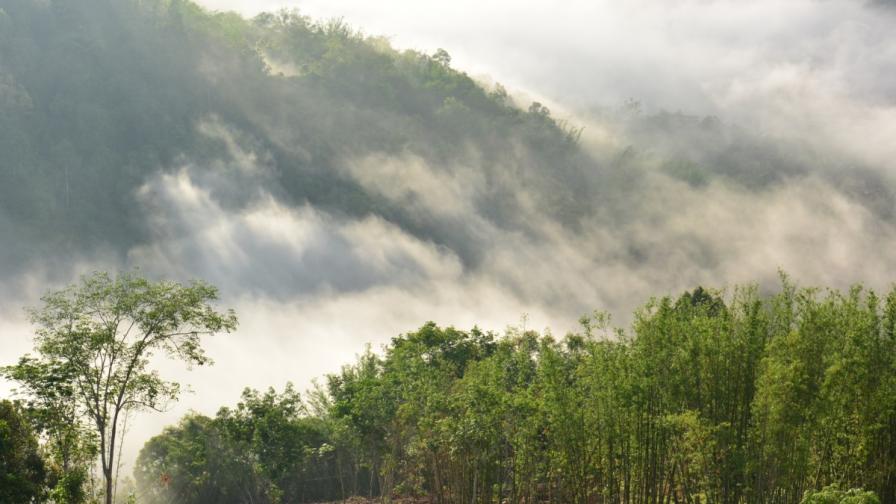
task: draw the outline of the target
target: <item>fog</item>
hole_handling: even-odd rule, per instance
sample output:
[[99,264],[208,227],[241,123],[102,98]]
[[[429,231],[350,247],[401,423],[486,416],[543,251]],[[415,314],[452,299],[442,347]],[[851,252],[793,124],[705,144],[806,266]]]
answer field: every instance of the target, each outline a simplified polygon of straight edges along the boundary
[[[242,387],[279,387],[291,380],[300,387],[352,360],[368,344],[377,346],[426,322],[496,330],[519,324],[563,334],[591,310],[607,310],[622,327],[645,300],[701,285],[722,288],[745,282],[773,289],[781,269],[801,283],[842,288],[856,282],[887,289],[896,270],[893,178],[896,128],[896,15],[883,4],[837,1],[811,2],[445,2],[437,7],[421,2],[308,1],[299,3],[202,0],[205,7],[251,15],[290,6],[315,19],[342,18],[368,35],[386,35],[396,49],[448,50],[454,67],[473,76],[486,87],[502,82],[523,111],[533,99],[550,106],[554,118],[583,129],[575,152],[541,149],[515,128],[483,140],[448,121],[434,125],[362,102],[320,101],[321,92],[300,82],[301,64],[269,65],[262,90],[251,77],[228,78],[245,61],[218,54],[225,47],[201,46],[201,60],[177,60],[170,68],[190,68],[189,78],[177,73],[169,92],[188,103],[211,103],[183,120],[185,142],[133,162],[144,167],[132,186],[110,187],[127,201],[110,233],[87,217],[77,222],[90,244],[69,238],[62,253],[44,236],[35,237],[28,220],[7,207],[0,214],[4,291],[0,298],[0,365],[11,363],[30,347],[30,330],[21,307],[38,305],[41,292],[73,282],[84,271],[138,268],[153,278],[204,279],[221,288],[223,305],[235,308],[242,324],[236,333],[209,339],[208,350],[216,365],[187,373],[166,363],[159,364],[194,390],[165,415],[142,415],[132,423],[126,458],[131,459],[145,440],[190,409],[208,413],[237,400]],[[11,79],[0,80],[0,105],[23,110],[22,89],[40,106],[38,79],[10,71]],[[195,91],[196,82],[220,94],[210,99]],[[341,199],[348,190],[364,196],[362,204]],[[71,133],[64,134],[74,153],[83,145]],[[93,152],[64,159],[106,160]],[[77,117],[96,117],[96,110],[79,110]]]

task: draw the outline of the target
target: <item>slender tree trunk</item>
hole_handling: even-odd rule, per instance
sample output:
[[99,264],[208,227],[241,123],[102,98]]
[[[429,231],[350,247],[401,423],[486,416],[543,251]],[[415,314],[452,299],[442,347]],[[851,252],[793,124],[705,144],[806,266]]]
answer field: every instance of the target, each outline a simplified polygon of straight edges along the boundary
[[113,417],[111,433],[109,441],[109,447],[108,454],[104,469],[104,475],[106,486],[105,504],[113,504],[114,500],[114,473],[113,471],[115,456],[117,429],[118,411],[116,411]]
[[344,502],[346,498],[345,489],[344,477],[343,470],[343,459],[341,451],[337,451],[337,471],[339,479],[340,490],[341,494],[341,500]]
[[471,504],[475,504],[476,501],[477,489],[478,471],[474,469],[473,475],[473,479],[472,494]]
[[127,413],[125,413],[122,430],[121,441],[119,444],[118,449],[117,461],[114,474],[113,495],[117,492],[117,488],[118,478],[120,471],[121,466],[122,454],[124,443],[124,439],[127,433],[127,419],[128,421]]
[[103,471],[105,482],[105,504],[113,504],[113,475],[111,465],[108,469],[104,467]]

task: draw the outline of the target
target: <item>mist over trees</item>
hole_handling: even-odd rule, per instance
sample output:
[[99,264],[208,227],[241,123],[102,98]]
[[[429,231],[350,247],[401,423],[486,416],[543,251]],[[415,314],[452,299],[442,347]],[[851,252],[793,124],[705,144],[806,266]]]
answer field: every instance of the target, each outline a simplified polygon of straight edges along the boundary
[[[337,168],[349,158],[370,153],[396,154],[407,150],[439,164],[461,163],[484,154],[490,158],[481,163],[491,197],[478,203],[491,205],[485,211],[504,221],[516,213],[511,196],[502,193],[498,170],[516,164],[538,185],[549,184],[564,191],[538,193],[541,208],[571,223],[583,214],[586,198],[569,198],[567,193],[575,187],[585,191],[583,168],[587,160],[576,147],[576,131],[552,120],[545,109],[527,113],[513,106],[504,92],[488,92],[464,74],[449,68],[450,57],[394,52],[384,40],[367,38],[337,20],[318,24],[292,13],[267,14],[248,22],[232,14],[209,14],[187,1],[90,1],[77,3],[12,1],[3,3],[0,60],[3,90],[2,206],[5,224],[45,256],[60,245],[85,253],[108,247],[121,253],[148,237],[140,206],[134,205],[135,193],[155,172],[177,169],[181,157],[215,171],[215,163],[230,161],[224,138],[208,138],[196,124],[216,120],[236,133],[231,141],[264,151],[273,173],[252,182],[291,205],[307,202],[325,209],[351,215],[380,214],[429,239],[447,243],[450,237],[396,204],[370,193]],[[228,205],[241,206],[259,194],[250,187],[221,187],[214,192]],[[20,264],[35,251],[11,249],[5,264]],[[550,171],[526,169],[525,165],[553,167]],[[460,249],[459,235],[450,244]]]

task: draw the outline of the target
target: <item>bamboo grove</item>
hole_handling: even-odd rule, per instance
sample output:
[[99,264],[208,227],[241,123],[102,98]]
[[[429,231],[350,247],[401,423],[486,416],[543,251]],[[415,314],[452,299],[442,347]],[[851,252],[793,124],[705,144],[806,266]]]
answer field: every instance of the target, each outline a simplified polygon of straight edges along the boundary
[[797,503],[812,489],[862,487],[875,492],[883,503],[896,503],[896,290],[883,298],[857,287],[847,292],[799,289],[785,281],[777,295],[761,295],[756,288],[737,288],[729,295],[698,289],[678,297],[652,300],[636,313],[631,332],[611,329],[603,314],[583,319],[581,332],[561,338],[518,329],[500,337],[474,329],[468,332],[426,324],[417,331],[396,338],[380,353],[368,352],[302,398],[290,387],[284,393],[247,391],[237,409],[222,409],[215,419],[192,415],[147,443],[140,456],[136,473],[141,492],[159,502],[306,502],[357,495],[423,497],[434,503],[498,502],[639,503]]

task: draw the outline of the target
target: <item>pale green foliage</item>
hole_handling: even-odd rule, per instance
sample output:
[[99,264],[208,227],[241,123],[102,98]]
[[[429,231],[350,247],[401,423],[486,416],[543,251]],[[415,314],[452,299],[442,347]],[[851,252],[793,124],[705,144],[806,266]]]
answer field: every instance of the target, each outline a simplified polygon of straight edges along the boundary
[[[367,352],[310,392],[310,409],[291,388],[281,394],[248,392],[236,409],[223,409],[215,419],[190,418],[150,442],[141,455],[140,483],[161,502],[173,495],[155,485],[161,471],[170,470],[185,502],[240,503],[246,494],[261,502],[297,503],[344,499],[352,495],[427,498],[438,503],[720,503],[725,504],[859,502],[893,504],[896,498],[896,289],[884,299],[859,287],[844,292],[797,288],[784,277],[780,293],[762,296],[755,287],[735,288],[730,294],[698,288],[674,298],[653,299],[638,312],[630,332],[612,328],[605,313],[582,319],[582,332],[561,338],[511,328],[505,336],[428,325],[392,340],[381,353]],[[835,489],[865,487],[867,492]]]
[[874,493],[860,489],[852,489],[845,491],[840,490],[835,486],[830,486],[815,492],[807,491],[800,504],[880,504],[880,501]]

